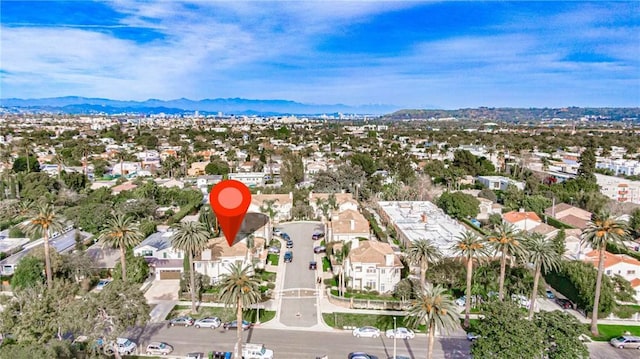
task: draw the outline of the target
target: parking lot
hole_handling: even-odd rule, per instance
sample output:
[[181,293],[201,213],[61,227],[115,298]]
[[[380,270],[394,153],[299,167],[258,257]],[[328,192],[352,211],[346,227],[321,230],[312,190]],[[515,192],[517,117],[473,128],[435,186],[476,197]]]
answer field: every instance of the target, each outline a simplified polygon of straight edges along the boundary
[[603,342],[595,342],[587,344],[588,350],[589,348],[590,358],[595,359],[638,359],[640,356],[640,350],[632,349],[619,349],[612,347],[609,343]]

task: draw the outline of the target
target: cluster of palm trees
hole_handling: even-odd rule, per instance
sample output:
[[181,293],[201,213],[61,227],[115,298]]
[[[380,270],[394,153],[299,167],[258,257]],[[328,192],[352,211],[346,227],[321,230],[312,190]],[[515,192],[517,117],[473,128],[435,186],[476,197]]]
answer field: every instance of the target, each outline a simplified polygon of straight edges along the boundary
[[[484,236],[468,231],[460,235],[451,247],[452,253],[466,263],[466,286],[464,327],[469,328],[472,293],[473,264],[494,258],[500,258],[499,300],[504,301],[504,286],[507,261],[512,265],[519,261],[534,271],[534,281],[530,299],[528,318],[533,318],[535,300],[537,296],[540,274],[559,269],[562,257],[556,250],[552,241],[537,233],[525,234],[508,223],[497,225],[491,234]],[[442,253],[430,240],[422,239],[413,243],[406,255],[411,263],[420,267],[420,282],[422,291],[416,294],[418,298],[409,311],[410,316],[428,324],[432,323],[434,327],[428,325],[429,353],[433,347],[431,332],[439,328],[444,330],[452,328],[457,317],[451,312],[456,312],[452,301],[443,288],[426,283],[426,273],[429,263],[434,263],[442,258]],[[605,253],[607,244],[618,244],[629,234],[626,223],[615,219],[607,211],[592,215],[592,220],[582,234],[583,244],[588,244],[595,250],[599,251],[598,269],[591,325],[591,333],[598,335],[597,321],[598,317],[598,307],[604,268]]]

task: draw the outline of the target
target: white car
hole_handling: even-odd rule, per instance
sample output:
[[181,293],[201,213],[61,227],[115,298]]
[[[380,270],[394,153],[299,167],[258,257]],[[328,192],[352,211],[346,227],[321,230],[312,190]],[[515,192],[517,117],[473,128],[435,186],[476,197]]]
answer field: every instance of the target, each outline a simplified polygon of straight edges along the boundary
[[521,307],[529,309],[530,301],[526,296],[522,295],[513,294],[511,297],[513,301],[520,305]]
[[114,355],[116,348],[120,355],[130,355],[135,353],[137,349],[137,344],[134,342],[126,338],[117,338],[115,342],[111,342],[105,346],[104,350],[105,354],[110,355]]
[[146,354],[149,355],[167,355],[173,352],[173,347],[170,345],[166,343],[162,342],[152,342],[147,346],[146,350]]
[[196,328],[210,328],[215,329],[221,326],[222,324],[221,320],[217,317],[204,317],[206,318],[202,318],[195,321],[194,326]]
[[363,337],[378,338],[380,335],[380,330],[377,328],[369,326],[366,326],[354,329],[352,333],[353,335],[354,336],[358,338]]
[[399,327],[395,329],[395,333],[393,329],[386,330],[386,337],[389,338],[409,339],[413,339],[415,337],[415,333],[411,330],[407,328],[403,327]]

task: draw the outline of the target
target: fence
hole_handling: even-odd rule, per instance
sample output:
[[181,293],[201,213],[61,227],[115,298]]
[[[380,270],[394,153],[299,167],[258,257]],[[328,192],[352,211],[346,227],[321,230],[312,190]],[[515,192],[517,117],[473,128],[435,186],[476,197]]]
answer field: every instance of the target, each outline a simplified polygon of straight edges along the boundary
[[409,309],[411,304],[407,301],[387,300],[364,299],[339,297],[331,294],[330,290],[327,290],[327,296],[330,302],[333,304],[352,309],[388,310],[397,310],[401,311]]

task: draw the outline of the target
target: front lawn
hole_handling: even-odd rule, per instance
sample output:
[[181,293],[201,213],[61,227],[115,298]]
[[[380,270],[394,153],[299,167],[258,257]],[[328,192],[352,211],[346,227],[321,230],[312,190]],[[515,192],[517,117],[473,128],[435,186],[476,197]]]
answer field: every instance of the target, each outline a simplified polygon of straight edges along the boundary
[[[344,298],[348,298],[361,299],[369,300],[392,301],[400,301],[400,300],[391,296],[382,296],[379,294],[362,292],[358,293],[350,292],[344,292]],[[331,290],[331,294],[335,296],[339,296],[337,288],[336,290]]]
[[[212,316],[219,317],[223,322],[235,320],[236,318],[236,313],[235,308],[227,307],[202,307],[198,308],[198,313],[193,315],[190,312],[191,306],[175,306],[166,319],[170,319],[182,315],[188,315],[196,319]],[[274,318],[276,313],[275,311],[268,311],[260,308],[260,321],[265,322]],[[243,319],[252,322],[256,322],[257,310],[253,309],[243,311]]]
[[[343,329],[343,327],[352,327],[373,326],[383,331],[393,328],[394,324],[393,318],[396,317],[396,327],[404,327],[408,326],[404,322],[405,317],[401,315],[369,314],[339,313],[323,313],[323,319],[327,325],[339,329]],[[415,331],[424,331],[424,326],[422,325]]]
[[331,264],[329,259],[326,256],[322,258],[322,260],[323,272],[327,272],[331,271]]
[[[626,332],[628,332],[635,336],[640,336],[640,326],[628,325],[612,325],[598,324],[599,336],[597,337],[591,337],[596,341],[608,341],[611,339],[622,335]],[[585,325],[587,333],[590,327],[589,325]]]
[[267,262],[272,265],[276,266],[278,265],[279,255],[271,253],[269,253],[267,257]]

